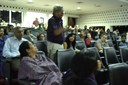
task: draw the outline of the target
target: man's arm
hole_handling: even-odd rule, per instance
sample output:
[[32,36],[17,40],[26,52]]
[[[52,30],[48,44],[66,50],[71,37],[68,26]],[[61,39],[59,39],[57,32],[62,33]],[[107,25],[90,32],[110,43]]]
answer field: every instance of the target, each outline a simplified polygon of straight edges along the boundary
[[54,30],[54,35],[57,36],[63,33],[64,31],[64,29],[63,28],[59,28],[59,29]]
[[99,52],[103,52],[103,49],[100,43],[99,44],[98,42],[97,47],[99,51]]
[[64,49],[67,49],[67,43],[65,42],[63,43]]
[[7,39],[4,46],[3,51],[3,56],[9,58],[18,56],[17,57],[20,55],[15,54],[11,52],[10,53],[11,47],[11,43],[14,43],[9,41],[11,40],[9,39]]
[[54,20],[49,20],[49,22],[48,22],[51,27],[52,25],[53,29],[50,30],[53,30],[54,35],[56,36],[61,35],[64,31],[63,27],[59,27],[59,29]]

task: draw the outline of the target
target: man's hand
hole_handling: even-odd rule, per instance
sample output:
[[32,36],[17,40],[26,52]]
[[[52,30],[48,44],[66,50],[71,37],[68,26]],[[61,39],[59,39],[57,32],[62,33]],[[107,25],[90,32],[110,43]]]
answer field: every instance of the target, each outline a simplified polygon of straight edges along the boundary
[[54,35],[57,36],[63,33],[64,31],[64,29],[63,28],[59,28],[59,29],[54,30]]

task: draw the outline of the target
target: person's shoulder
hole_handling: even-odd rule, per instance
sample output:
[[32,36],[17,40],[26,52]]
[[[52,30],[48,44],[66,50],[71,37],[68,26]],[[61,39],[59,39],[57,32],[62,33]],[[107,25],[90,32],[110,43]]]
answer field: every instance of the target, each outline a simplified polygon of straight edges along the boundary
[[36,63],[32,58],[28,57],[24,57],[21,59],[21,63],[23,64],[26,63],[24,64],[29,63]]
[[41,54],[37,54],[36,57],[38,60],[45,60],[46,58],[46,57],[43,53]]
[[27,39],[23,38],[22,37],[22,41],[29,41]]
[[95,42],[100,43],[101,43],[101,39],[99,39]]
[[55,21],[55,18],[53,16],[47,21]]
[[4,35],[3,38],[3,40],[7,40],[8,36],[6,35]]
[[14,41],[15,39],[15,37],[9,37],[9,39],[8,37],[6,41]]

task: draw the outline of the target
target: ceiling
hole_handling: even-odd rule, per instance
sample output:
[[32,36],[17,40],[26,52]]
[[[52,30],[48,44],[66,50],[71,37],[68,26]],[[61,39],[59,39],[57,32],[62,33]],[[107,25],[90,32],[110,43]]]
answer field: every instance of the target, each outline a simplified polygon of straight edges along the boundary
[[[36,8],[44,9],[48,10],[52,10],[53,6],[56,6],[54,5],[58,4],[64,7],[65,12],[69,13],[80,14],[90,13],[99,11],[103,11],[108,10],[121,8],[126,7],[128,6],[128,0],[31,0],[34,2],[30,3],[30,1],[28,4],[28,0],[0,0],[0,4],[8,5],[19,6],[25,7]],[[77,9],[77,7],[79,7],[82,9]]]

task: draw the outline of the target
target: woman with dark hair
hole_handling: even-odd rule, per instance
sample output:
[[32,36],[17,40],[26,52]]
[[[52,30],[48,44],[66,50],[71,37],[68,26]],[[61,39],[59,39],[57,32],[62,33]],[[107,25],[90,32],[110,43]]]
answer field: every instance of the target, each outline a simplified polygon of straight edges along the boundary
[[37,39],[36,38],[32,33],[31,35],[31,31],[29,29],[25,29],[24,32],[24,36],[22,36],[32,42],[35,42],[33,41]]
[[73,48],[75,50],[76,39],[75,34],[71,33],[73,34],[69,34],[66,38],[65,42],[64,43],[64,48],[66,49]]
[[97,65],[99,65],[99,64],[96,58],[95,52],[91,51],[87,51],[85,52],[80,52],[76,54],[73,58],[71,62],[71,67],[69,71],[67,72],[63,78],[64,78],[63,85],[97,85],[97,82],[96,82],[94,74],[98,67],[101,67]]
[[62,74],[61,73],[57,66],[55,65],[53,61],[52,61],[44,55],[38,55],[40,54],[36,55],[37,51],[37,49],[31,42],[25,41],[20,45],[19,50],[21,59],[19,68],[18,79],[22,79],[35,80],[36,85],[61,85]]
[[10,37],[14,36],[13,32],[14,26],[9,24],[8,25],[7,27],[4,31],[4,35],[8,35],[8,37]]
[[42,33],[38,35],[37,38],[38,41],[45,41],[45,35]]

